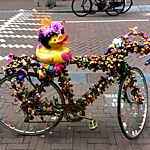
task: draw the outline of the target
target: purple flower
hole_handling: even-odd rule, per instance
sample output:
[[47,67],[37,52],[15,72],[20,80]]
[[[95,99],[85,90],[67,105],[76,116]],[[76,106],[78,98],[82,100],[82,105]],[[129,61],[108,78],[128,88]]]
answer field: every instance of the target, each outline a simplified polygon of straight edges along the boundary
[[56,21],[54,22],[52,22],[51,27],[52,31],[59,34],[61,33],[61,29],[63,29],[64,28],[62,24],[60,22]]
[[45,37],[49,35],[49,37],[52,33],[52,29],[49,27],[45,28],[41,28],[39,31],[38,35],[39,37],[44,36]]
[[47,41],[45,40],[49,38],[54,35],[52,34],[54,33],[59,34],[63,34],[64,32],[64,26],[60,23],[62,22],[55,21],[53,22],[52,22],[50,26],[46,27],[43,27],[39,29],[38,36],[38,41],[40,42],[44,41],[42,42]]
[[42,28],[41,28],[38,33],[38,36],[39,38],[43,36],[43,33]]
[[143,36],[145,39],[148,39],[148,34],[146,33],[144,33]]
[[49,36],[52,34],[52,29],[49,27],[48,27],[44,29],[43,32],[44,37]]

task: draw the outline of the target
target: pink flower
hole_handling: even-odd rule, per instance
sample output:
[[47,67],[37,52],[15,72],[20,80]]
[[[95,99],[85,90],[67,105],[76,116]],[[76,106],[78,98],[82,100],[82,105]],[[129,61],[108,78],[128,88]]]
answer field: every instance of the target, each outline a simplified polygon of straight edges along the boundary
[[71,52],[64,52],[62,55],[63,60],[66,62],[71,61],[72,57],[72,56]]
[[145,39],[148,39],[148,34],[146,33],[144,33],[143,36]]
[[8,64],[9,64],[13,61],[14,55],[13,53],[9,53],[5,58],[6,59]]
[[64,65],[62,64],[55,64],[54,69],[57,75],[61,73],[63,71],[64,67]]

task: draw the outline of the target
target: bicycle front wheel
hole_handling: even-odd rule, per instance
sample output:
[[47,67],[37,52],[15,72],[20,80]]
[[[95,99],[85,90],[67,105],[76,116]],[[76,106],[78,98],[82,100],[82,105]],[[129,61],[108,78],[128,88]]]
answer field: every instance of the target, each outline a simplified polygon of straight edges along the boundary
[[[18,77],[17,75],[13,75],[11,76],[7,76],[0,79],[0,124],[14,132],[23,135],[37,135],[42,134],[48,131],[56,126],[62,119],[63,115],[63,111],[57,111],[57,113],[53,113],[48,115],[41,115],[39,110],[39,114],[35,115],[33,113],[32,119],[26,120],[25,122],[25,118],[27,118],[27,114],[24,110],[29,109],[31,103],[31,105],[32,105],[32,101],[27,98],[24,98],[21,102],[20,99],[22,98],[16,99],[18,98],[13,96],[15,91],[14,90],[14,86],[17,86]],[[54,97],[57,99],[57,103],[61,106],[64,100],[63,97],[59,88],[54,82],[50,82],[48,86],[43,87],[44,89],[42,93],[41,91],[40,98],[40,103],[36,106],[31,106],[34,110],[34,111],[38,109],[43,109],[44,105],[41,108],[41,104],[48,103],[51,101],[53,101]],[[41,83],[34,74],[30,74],[30,81],[27,77],[24,79],[23,86],[24,86],[26,91],[25,93],[30,93],[30,92],[35,90],[35,87],[32,85],[41,86]],[[17,97],[22,96],[23,95],[17,95],[19,96]]]
[[[129,72],[121,83],[119,87],[118,98],[118,109],[117,107],[118,114],[118,118],[119,124],[121,128],[122,132],[125,136],[126,138],[131,139],[137,138],[142,132],[143,129],[145,124],[148,110],[148,90],[145,78],[142,72],[139,68],[134,67],[129,70]],[[136,99],[140,97],[142,99]],[[137,95],[138,93],[138,97]]]
[[111,0],[110,5],[105,11],[109,16],[116,16],[120,14],[121,14],[125,7],[125,0]]
[[122,12],[122,13],[126,13],[128,11],[130,11],[128,10],[132,7],[133,3],[133,0],[125,0],[125,6]]
[[92,8],[92,1],[90,0],[73,0],[72,3],[71,8],[72,6],[72,10],[75,15],[79,17],[83,17],[89,14]]

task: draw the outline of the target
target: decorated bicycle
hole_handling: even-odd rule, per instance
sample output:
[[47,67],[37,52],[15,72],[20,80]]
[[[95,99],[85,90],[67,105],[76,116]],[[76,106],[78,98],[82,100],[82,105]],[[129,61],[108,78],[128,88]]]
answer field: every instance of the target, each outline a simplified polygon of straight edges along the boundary
[[[36,135],[45,133],[55,127],[63,118],[70,122],[80,121],[83,119],[89,120],[89,128],[94,130],[97,126],[97,122],[92,118],[88,117],[85,113],[87,106],[93,103],[101,93],[102,95],[106,89],[117,80],[119,84],[118,99],[117,111],[119,124],[124,135],[129,139],[134,139],[140,135],[144,127],[146,121],[148,106],[148,91],[145,78],[142,72],[139,68],[130,66],[125,60],[129,53],[138,53],[142,55],[150,53],[150,39],[147,33],[137,31],[136,27],[129,30],[127,34],[118,38],[115,38],[105,54],[99,56],[95,55],[89,56],[73,56],[68,46],[68,36],[64,29],[64,22],[52,21],[48,18],[42,19],[42,27],[39,29],[38,38],[39,43],[37,47],[35,56],[29,56],[23,55],[19,57],[11,53],[7,56],[1,56],[1,60],[7,60],[7,65],[3,69],[3,73],[1,74],[0,85],[0,123],[9,129],[23,135]],[[100,77],[94,85],[78,99],[74,99],[73,85],[68,73],[67,66],[73,64],[82,69],[87,69],[95,72],[101,70],[107,74]]]

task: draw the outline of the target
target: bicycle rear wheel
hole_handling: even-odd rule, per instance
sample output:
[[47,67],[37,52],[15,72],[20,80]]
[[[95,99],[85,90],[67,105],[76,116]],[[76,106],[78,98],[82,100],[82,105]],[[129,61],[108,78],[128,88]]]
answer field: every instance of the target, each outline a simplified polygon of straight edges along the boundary
[[79,17],[83,17],[89,14],[92,8],[92,1],[90,0],[73,0],[72,3],[71,8],[72,6],[72,10],[75,15]]
[[105,11],[108,15],[112,16],[116,16],[120,14],[121,14],[124,9],[125,5],[125,0],[111,0],[110,5]]
[[[148,90],[145,78],[142,72],[139,68],[133,67],[135,68],[131,68],[130,72],[130,76],[128,73],[126,76],[119,86],[118,99],[118,105],[117,109],[118,113],[118,118],[119,124],[121,128],[122,132],[125,136],[126,138],[131,139],[137,138],[142,132],[145,124],[148,110]],[[133,91],[133,86],[140,90],[136,91],[136,93],[140,95],[142,99],[142,101],[137,101],[135,93],[135,89]],[[133,80],[131,80],[131,75]],[[133,84],[132,85],[132,86],[129,85]]]
[[[11,76],[7,76],[0,79],[0,124],[14,132],[23,135],[35,135],[42,134],[48,131],[56,126],[62,119],[63,115],[63,111],[58,111],[57,113],[50,115],[32,115],[35,117],[31,119],[33,120],[25,121],[26,116],[27,118],[27,113],[25,113],[21,107],[22,101],[11,95],[14,93],[12,86],[12,83],[17,83],[17,75],[13,75]],[[64,100],[60,90],[57,85],[53,82],[50,82],[48,87],[44,87],[44,91],[39,95],[41,96],[40,101],[44,102],[45,101],[49,101],[47,102],[53,101],[53,97],[57,98],[59,104],[62,105],[62,104]],[[40,82],[34,74],[30,74],[31,81],[28,81],[30,80],[26,78],[25,77],[23,85],[24,84],[28,93],[29,92],[36,89],[33,85],[40,86]],[[27,101],[29,102],[28,98]],[[32,80],[32,85],[31,83]]]
[[133,0],[125,0],[125,6],[122,12],[122,13],[126,13],[131,7],[133,4]]

